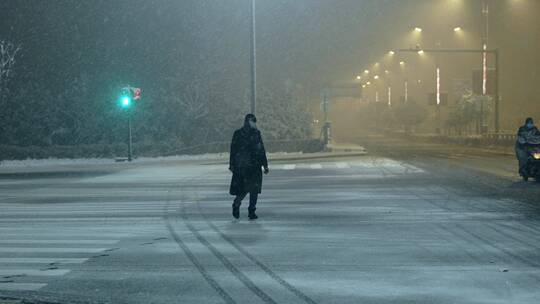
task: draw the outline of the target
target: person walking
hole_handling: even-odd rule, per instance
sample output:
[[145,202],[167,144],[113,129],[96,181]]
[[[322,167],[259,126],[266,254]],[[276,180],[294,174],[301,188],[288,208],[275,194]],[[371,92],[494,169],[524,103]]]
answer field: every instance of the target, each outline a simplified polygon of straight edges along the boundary
[[232,214],[234,218],[239,219],[239,209],[243,199],[249,194],[248,218],[253,221],[259,217],[255,214],[258,196],[261,192],[262,188],[262,175],[261,168],[264,168],[264,175],[269,173],[268,163],[265,150],[260,131],[257,128],[256,124],[257,120],[254,114],[246,114],[243,127],[235,131],[232,140],[230,148],[230,155],[229,170],[233,173],[229,193],[235,197],[232,207]]

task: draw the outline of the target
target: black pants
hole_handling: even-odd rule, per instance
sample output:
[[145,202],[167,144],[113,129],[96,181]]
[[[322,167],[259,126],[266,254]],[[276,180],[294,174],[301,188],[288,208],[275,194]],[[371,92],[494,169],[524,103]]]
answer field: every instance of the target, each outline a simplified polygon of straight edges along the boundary
[[[249,205],[248,209],[249,213],[254,213],[256,209],[257,200],[258,196],[258,191],[254,191],[248,194],[250,195],[249,201]],[[247,193],[242,193],[244,194],[237,195],[235,199],[234,200],[233,206],[237,208],[239,208],[241,204],[243,199],[247,196]]]

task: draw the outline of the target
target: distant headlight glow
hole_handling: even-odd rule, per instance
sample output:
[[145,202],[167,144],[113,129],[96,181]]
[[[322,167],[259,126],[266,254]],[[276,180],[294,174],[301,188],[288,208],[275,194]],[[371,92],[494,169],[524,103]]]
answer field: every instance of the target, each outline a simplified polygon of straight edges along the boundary
[[540,160],[540,152],[536,152],[532,154],[534,159]]

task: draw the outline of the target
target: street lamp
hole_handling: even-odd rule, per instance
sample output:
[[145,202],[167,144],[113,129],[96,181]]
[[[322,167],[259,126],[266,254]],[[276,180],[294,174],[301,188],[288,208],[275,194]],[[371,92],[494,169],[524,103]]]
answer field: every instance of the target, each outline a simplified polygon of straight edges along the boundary
[[250,51],[251,49],[250,56],[250,64],[251,70],[250,68],[251,84],[250,82],[251,92],[250,100],[251,102],[250,109],[252,114],[255,114],[256,108],[256,101],[257,97],[256,86],[256,24],[255,13],[256,9],[255,4],[255,0],[251,0],[251,22],[250,32],[251,36]]

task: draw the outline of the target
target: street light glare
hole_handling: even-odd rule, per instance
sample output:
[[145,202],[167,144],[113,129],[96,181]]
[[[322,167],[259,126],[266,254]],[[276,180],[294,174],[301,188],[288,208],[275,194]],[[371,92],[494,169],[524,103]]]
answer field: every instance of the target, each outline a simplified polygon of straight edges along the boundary
[[363,78],[359,75],[357,75],[356,78],[357,80],[361,80]]
[[462,31],[462,28],[458,26],[459,27],[455,27],[454,30],[454,32],[458,32]]
[[366,85],[370,85],[371,83],[369,80],[366,84]]
[[404,64],[405,66],[405,61],[400,61],[399,64],[403,66]]
[[419,54],[421,55],[425,53],[424,52],[423,50],[419,50],[418,53]]
[[422,28],[418,27],[415,27],[414,30],[416,32],[422,32]]
[[388,52],[389,55],[394,55],[395,53],[395,52],[391,50],[391,51]]
[[375,80],[379,79],[379,77],[380,76],[376,75],[374,77]]
[[364,70],[365,75],[366,74],[369,74],[370,71],[366,69],[367,70]]

